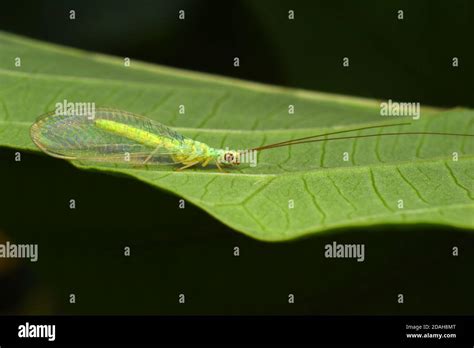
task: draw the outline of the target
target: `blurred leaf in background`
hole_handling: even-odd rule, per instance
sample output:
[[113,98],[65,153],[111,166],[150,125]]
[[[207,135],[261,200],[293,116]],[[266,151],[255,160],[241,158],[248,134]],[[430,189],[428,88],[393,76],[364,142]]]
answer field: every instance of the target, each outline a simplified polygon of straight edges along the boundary
[[[165,65],[314,90],[382,99],[395,99],[445,107],[454,106],[474,107],[474,67],[469,62],[474,61],[474,48],[470,41],[474,3],[468,0],[430,1],[389,0],[381,2],[374,0],[359,1],[341,0],[329,3],[321,0],[274,1],[270,0],[249,1],[183,0],[175,1],[129,0],[79,1],[20,0],[6,3],[0,15],[0,29],[6,30],[44,40],[94,51],[139,59]],[[350,57],[350,68],[342,68],[342,57]],[[232,64],[234,56],[240,57],[241,65],[237,70]],[[184,9],[187,13],[184,21],[178,19],[179,9]],[[76,19],[71,21],[68,14],[71,9],[76,10]],[[289,9],[295,10],[295,20],[288,20]],[[459,67],[453,68],[452,57],[459,57]],[[398,10],[403,10],[404,20],[398,20]]]

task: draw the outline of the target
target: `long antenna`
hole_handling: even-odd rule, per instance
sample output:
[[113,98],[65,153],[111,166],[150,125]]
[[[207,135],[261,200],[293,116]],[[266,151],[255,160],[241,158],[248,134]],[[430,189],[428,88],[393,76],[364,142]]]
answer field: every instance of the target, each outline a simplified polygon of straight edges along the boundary
[[[396,123],[398,124],[377,125],[358,128],[352,128],[352,129],[333,132],[316,135],[299,138],[281,142],[275,143],[254,148],[249,150],[261,150],[273,147],[275,147],[294,144],[294,143],[305,140],[320,137],[331,135],[363,130],[378,128],[381,128],[397,126],[409,125],[412,123]],[[330,140],[328,139],[322,139],[325,140]]]
[[338,137],[325,139],[320,139],[306,140],[293,142],[272,144],[258,148],[252,149],[253,150],[261,150],[280,147],[285,146],[300,144],[317,142],[333,140],[342,140],[349,139],[364,138],[380,136],[384,136],[407,135],[430,135],[453,136],[461,136],[474,137],[474,134],[449,133],[433,132],[401,132],[399,133],[391,133],[373,134],[353,136],[342,137]]

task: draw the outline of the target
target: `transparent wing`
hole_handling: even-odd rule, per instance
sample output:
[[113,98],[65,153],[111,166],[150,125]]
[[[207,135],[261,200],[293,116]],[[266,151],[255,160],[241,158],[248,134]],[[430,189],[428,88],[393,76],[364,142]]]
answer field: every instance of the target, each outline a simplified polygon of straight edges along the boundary
[[[97,108],[93,118],[89,115],[57,115],[53,112],[41,116],[32,126],[30,131],[32,139],[38,147],[46,153],[55,157],[85,161],[124,163],[142,163],[146,160],[151,164],[175,164],[172,155],[178,152],[179,148],[186,138],[165,125],[141,116],[119,110],[104,108]],[[97,126],[96,121],[101,119],[109,120],[122,124],[166,138],[176,140],[180,145],[173,150],[142,144],[132,137],[120,135]]]

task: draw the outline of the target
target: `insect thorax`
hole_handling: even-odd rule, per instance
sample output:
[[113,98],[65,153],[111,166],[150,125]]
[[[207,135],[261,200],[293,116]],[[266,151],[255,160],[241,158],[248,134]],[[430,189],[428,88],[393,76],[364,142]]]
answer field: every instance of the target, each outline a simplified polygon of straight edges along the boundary
[[186,139],[183,144],[178,154],[174,156],[175,160],[183,163],[187,163],[196,161],[203,162],[207,160],[216,159],[219,155],[216,149],[213,148],[204,143],[190,139]]

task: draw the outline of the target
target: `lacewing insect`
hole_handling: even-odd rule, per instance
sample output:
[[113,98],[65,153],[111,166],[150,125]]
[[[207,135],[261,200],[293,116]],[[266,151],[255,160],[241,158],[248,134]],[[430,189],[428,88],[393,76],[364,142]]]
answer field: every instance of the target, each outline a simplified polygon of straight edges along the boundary
[[[148,118],[124,111],[105,108],[97,108],[93,115],[74,114],[60,115],[53,112],[43,115],[32,125],[30,132],[32,140],[42,151],[51,156],[65,159],[95,162],[124,163],[129,163],[137,165],[154,164],[182,164],[181,170],[200,164],[204,167],[213,162],[222,171],[221,165],[239,165],[241,152],[214,148],[203,143],[184,136],[164,125]],[[253,148],[245,151],[261,151],[274,148],[316,142],[385,136],[412,135],[474,136],[470,134],[427,132],[404,132],[360,135],[325,138],[326,136],[363,130],[407,125],[411,123],[397,123],[355,128],[310,136],[276,143]]]

